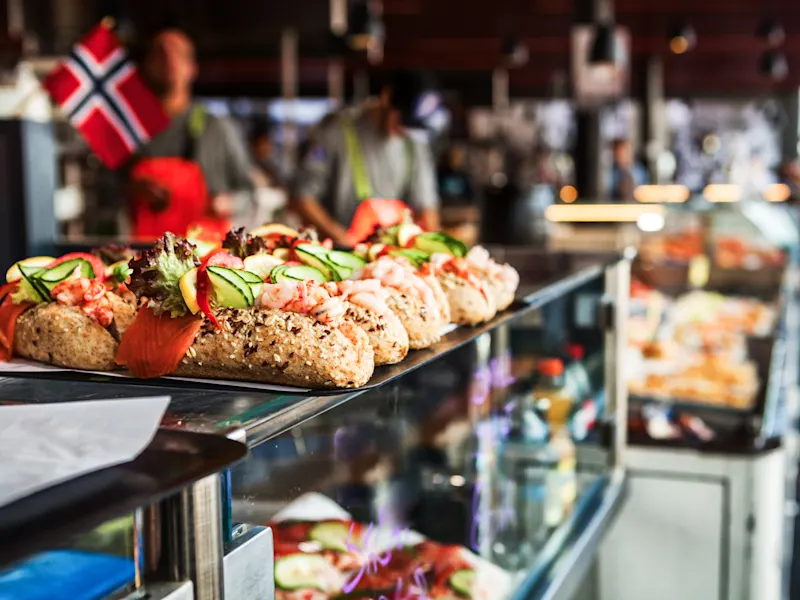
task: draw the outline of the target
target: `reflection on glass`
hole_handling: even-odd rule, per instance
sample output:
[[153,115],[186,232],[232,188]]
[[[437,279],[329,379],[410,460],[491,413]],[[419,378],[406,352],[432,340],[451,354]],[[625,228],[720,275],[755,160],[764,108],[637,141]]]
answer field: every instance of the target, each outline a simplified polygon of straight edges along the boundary
[[[413,577],[421,568],[431,598],[466,595],[454,590],[467,586],[467,597],[496,599],[511,596],[516,580],[533,569],[549,539],[568,526],[585,492],[610,472],[609,453],[597,424],[603,423],[603,335],[593,317],[603,289],[599,280],[580,288],[573,298],[497,330],[405,376],[399,382],[363,394],[253,449],[251,459],[233,470],[234,517],[261,524],[274,523],[276,513],[289,509],[289,519],[276,526],[276,552],[279,559],[289,529],[304,544],[315,528],[335,522],[345,533],[342,547],[349,548],[348,567],[343,569],[342,593],[359,594],[369,590],[373,598],[415,597],[409,591],[420,587]],[[324,503],[312,499],[313,511],[293,512],[301,497],[307,502],[310,491],[325,495]],[[295,543],[290,552],[304,552]]]

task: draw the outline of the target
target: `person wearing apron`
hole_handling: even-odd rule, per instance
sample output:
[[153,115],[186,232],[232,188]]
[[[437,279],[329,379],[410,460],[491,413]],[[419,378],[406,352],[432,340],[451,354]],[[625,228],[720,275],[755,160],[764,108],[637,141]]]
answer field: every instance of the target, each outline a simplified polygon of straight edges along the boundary
[[305,223],[316,227],[322,237],[330,237],[340,246],[352,245],[370,231],[369,218],[389,221],[395,216],[401,219],[403,209],[408,206],[424,229],[437,230],[439,226],[439,206],[433,158],[427,140],[406,128],[418,127],[424,118],[439,108],[439,96],[421,73],[394,72],[382,89],[379,98],[355,111],[344,111],[327,119],[313,136],[300,164],[292,186],[293,206]]
[[191,89],[197,70],[192,42],[179,30],[166,30],[155,37],[145,60],[143,72],[148,83],[159,96],[171,124],[142,149],[125,173],[128,179],[128,192],[131,202],[132,232],[136,238],[154,238],[169,230],[183,236],[192,225],[223,229],[246,219],[252,208],[252,194],[235,194],[253,189],[253,167],[242,139],[231,123],[208,113],[202,104],[193,102]]

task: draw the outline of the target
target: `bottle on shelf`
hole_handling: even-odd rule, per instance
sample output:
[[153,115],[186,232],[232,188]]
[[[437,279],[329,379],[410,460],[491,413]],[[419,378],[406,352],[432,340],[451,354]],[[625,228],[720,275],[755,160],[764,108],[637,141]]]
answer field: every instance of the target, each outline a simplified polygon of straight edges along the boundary
[[569,421],[575,405],[575,400],[566,386],[563,360],[554,358],[540,360],[538,365],[539,379],[533,392],[534,404],[536,411],[548,425],[550,454],[556,458],[547,475],[545,494],[544,519],[548,528],[557,527],[563,520],[574,504],[577,494],[576,453],[569,427]]
[[581,344],[571,343],[566,345],[564,349],[566,360],[564,372],[565,386],[572,396],[575,403],[579,405],[591,397],[592,391],[589,375],[587,370],[584,365],[585,350]]

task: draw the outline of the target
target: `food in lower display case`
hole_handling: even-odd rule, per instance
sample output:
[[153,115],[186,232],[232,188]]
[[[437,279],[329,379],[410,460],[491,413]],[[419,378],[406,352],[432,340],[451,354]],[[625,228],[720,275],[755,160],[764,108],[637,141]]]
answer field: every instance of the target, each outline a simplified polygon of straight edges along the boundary
[[[269,525],[273,530],[275,554],[275,576],[276,598],[283,600],[349,598],[380,600],[384,599],[453,600],[460,598],[486,600],[504,597],[511,588],[512,578],[510,574],[477,556],[463,546],[440,544],[406,528],[389,525],[381,521],[367,524],[353,521],[346,512],[327,497],[317,494],[307,494],[288,507]],[[309,520],[309,510],[311,506],[319,518]],[[297,511],[304,518],[293,518]]]
[[6,284],[0,287],[0,362],[7,362],[14,356],[75,369],[110,370],[115,368],[114,357],[122,336],[134,320],[136,309],[136,299],[126,286],[129,270],[125,261],[107,265],[95,254],[77,252],[58,257],[35,257],[23,260],[13,265],[6,274]]
[[[645,294],[641,283],[636,282],[635,308],[630,318],[628,387],[631,394],[639,397],[699,403],[738,409],[748,409],[754,404],[760,385],[758,364],[748,353],[749,339],[767,337],[775,327],[776,317],[775,307],[757,299],[725,296],[721,294],[701,291],[688,292],[671,302],[656,292]],[[644,323],[652,323],[656,314],[658,327],[649,327],[645,337],[637,329]],[[644,320],[641,313],[650,314],[650,320]]]

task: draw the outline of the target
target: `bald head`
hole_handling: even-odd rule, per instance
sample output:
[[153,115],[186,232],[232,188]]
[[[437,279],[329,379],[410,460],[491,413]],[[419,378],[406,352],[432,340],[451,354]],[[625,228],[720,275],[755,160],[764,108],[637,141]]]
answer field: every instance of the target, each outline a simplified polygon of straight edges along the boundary
[[178,29],[169,29],[161,32],[152,40],[144,65],[144,72],[150,84],[157,93],[163,96],[174,93],[188,93],[197,73],[194,45],[187,35]]

